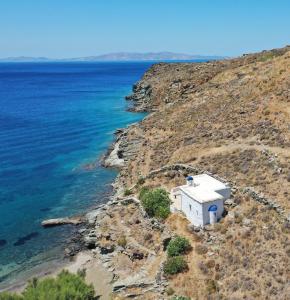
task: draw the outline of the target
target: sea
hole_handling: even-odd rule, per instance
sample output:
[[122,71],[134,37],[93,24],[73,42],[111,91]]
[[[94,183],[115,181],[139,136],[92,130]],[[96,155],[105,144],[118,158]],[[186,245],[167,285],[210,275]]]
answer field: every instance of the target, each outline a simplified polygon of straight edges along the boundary
[[63,256],[64,247],[72,232],[72,225],[45,229],[41,227],[41,221],[50,218],[79,215],[100,203],[106,201],[112,191],[111,185],[117,174],[116,170],[103,168],[100,164],[100,159],[114,139],[114,131],[142,119],[144,114],[125,111],[131,105],[123,98],[131,92],[132,86],[150,66],[153,62],[108,62],[104,63],[80,62],[51,62],[47,63],[0,63],[0,290],[13,283],[22,274],[40,265],[54,261]]

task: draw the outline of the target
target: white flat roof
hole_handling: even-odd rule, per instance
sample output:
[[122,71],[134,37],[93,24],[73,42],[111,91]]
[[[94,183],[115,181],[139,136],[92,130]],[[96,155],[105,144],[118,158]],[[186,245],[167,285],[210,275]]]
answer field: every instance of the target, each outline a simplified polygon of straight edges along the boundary
[[190,197],[197,201],[201,203],[210,202],[216,200],[221,200],[225,198],[220,194],[216,191],[222,190],[228,188],[228,186],[214,178],[206,174],[202,174],[200,175],[192,176],[193,178],[193,185],[184,185],[179,187],[180,189]]
[[201,175],[192,176],[194,180],[194,183],[198,185],[199,186],[203,186],[207,188],[207,189],[216,190],[214,191],[219,190],[227,188],[227,185],[211,176],[207,174],[199,174]]

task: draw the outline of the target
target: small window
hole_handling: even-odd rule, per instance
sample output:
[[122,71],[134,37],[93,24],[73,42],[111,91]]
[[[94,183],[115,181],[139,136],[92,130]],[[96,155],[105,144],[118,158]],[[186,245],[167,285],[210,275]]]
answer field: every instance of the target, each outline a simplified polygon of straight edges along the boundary
[[192,209],[192,207],[190,203],[189,206],[190,212]]
[[196,215],[198,215],[198,210],[196,210]]

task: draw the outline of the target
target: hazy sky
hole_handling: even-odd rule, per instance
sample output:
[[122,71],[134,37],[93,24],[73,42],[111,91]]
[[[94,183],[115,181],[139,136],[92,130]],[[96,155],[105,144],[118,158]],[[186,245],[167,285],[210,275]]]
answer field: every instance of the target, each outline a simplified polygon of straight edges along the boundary
[[15,56],[73,57],[94,55],[111,52],[126,51],[130,52],[169,51],[208,55],[227,55],[232,56],[244,53],[283,46],[290,43],[290,0],[0,0],[0,57]]

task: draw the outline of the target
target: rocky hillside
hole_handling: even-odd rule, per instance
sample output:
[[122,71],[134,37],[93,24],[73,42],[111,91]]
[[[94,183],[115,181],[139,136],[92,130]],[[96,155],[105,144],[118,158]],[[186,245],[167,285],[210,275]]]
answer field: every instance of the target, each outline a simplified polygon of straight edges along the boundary
[[191,240],[193,248],[203,247],[204,251],[194,251],[188,255],[189,271],[169,279],[169,286],[177,293],[196,299],[289,299],[290,289],[290,126],[290,46],[280,49],[247,55],[236,59],[203,63],[187,63],[157,64],[151,67],[133,89],[133,94],[126,98],[133,101],[135,111],[147,111],[151,113],[141,122],[120,133],[118,140],[118,156],[126,164],[121,170],[117,183],[125,189],[132,187],[133,192],[136,184],[148,186],[162,186],[168,189],[183,182],[185,176],[193,170],[197,173],[205,171],[223,178],[232,184],[234,192],[227,209],[228,214],[215,228],[200,232],[189,232],[187,222],[180,216],[172,215],[166,224],[173,232],[185,235]]
[[155,64],[134,87],[134,94],[129,98],[136,101],[135,110],[157,111],[152,113],[138,126],[133,126],[126,134],[126,142],[139,140],[138,155],[132,157],[128,164],[130,172],[123,176],[127,184],[132,184],[141,176],[166,164],[181,163],[196,165],[242,185],[251,186],[277,200],[288,211],[290,207],[288,192],[290,176],[289,171],[290,140],[289,129],[290,99],[290,47],[282,49],[259,53],[232,60],[195,64]]

